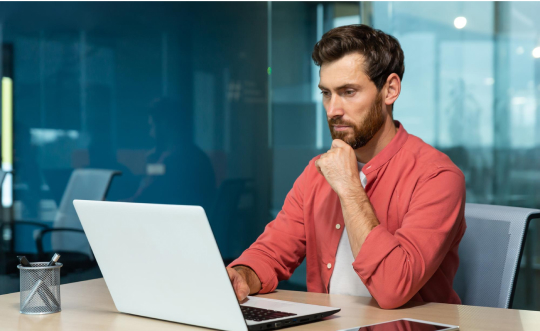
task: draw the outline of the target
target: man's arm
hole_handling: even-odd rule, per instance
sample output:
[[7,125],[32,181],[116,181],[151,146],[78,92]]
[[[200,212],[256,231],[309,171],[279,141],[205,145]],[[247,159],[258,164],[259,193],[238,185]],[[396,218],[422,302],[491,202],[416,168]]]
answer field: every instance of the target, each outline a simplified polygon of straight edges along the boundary
[[340,140],[334,140],[331,150],[317,161],[317,167],[340,198],[344,220],[355,259],[353,267],[370,292],[382,308],[396,308],[408,302],[426,283],[433,275],[450,249],[460,229],[464,216],[465,186],[464,175],[454,169],[433,167],[431,174],[417,184],[409,209],[402,222],[402,227],[393,235],[380,225],[360,181],[358,174],[356,159],[352,148]]
[[353,195],[340,197],[340,201],[345,225],[351,246],[353,256],[356,257],[360,251],[362,246],[370,232],[377,226],[380,224],[376,216],[372,206],[362,186],[358,187],[358,193]]
[[406,303],[425,285],[438,269],[464,228],[465,182],[463,174],[456,169],[440,168],[437,168],[426,178],[418,182],[412,197],[408,210],[403,219],[401,227],[393,234],[381,226],[377,226],[369,233],[353,263],[353,267],[370,292],[382,308],[396,308]]
[[320,157],[316,162],[317,169],[325,178],[340,199],[345,226],[346,227],[353,255],[356,256],[360,250],[362,245],[372,229],[380,224],[375,214],[372,206],[361,184],[356,157],[353,149],[342,140],[336,139],[332,143],[332,149]]

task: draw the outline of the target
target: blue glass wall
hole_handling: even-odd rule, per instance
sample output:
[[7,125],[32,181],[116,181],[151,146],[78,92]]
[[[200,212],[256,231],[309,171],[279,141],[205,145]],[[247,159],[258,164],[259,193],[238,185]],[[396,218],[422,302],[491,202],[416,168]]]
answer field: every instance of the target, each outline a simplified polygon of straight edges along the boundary
[[[113,178],[106,200],[157,203],[200,205],[204,207],[214,231],[224,259],[230,260],[239,255],[260,233],[270,217],[269,210],[271,155],[268,142],[267,3],[1,3],[0,8],[0,41],[10,49],[4,52],[3,63],[13,81],[13,114],[14,147],[12,205],[3,207],[2,243],[0,253],[0,293],[19,291],[15,255],[19,252],[39,259],[34,235],[45,227],[57,228],[61,216],[60,203],[72,171],[81,168],[119,170],[123,175]],[[83,266],[62,276],[63,283],[101,276],[98,267]],[[43,237],[45,250],[52,254],[49,234]],[[72,240],[85,240],[80,234]]]

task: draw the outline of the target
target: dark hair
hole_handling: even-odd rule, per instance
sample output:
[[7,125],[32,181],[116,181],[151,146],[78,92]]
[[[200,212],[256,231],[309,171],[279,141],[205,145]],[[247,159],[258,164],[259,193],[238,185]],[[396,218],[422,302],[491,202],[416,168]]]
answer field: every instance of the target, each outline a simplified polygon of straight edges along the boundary
[[390,74],[396,73],[402,81],[405,68],[404,65],[404,54],[397,39],[381,31],[362,24],[351,25],[338,27],[326,32],[316,44],[312,54],[312,58],[317,66],[337,60],[350,53],[358,52],[364,56],[365,60],[365,71],[368,76],[374,83],[380,92]]

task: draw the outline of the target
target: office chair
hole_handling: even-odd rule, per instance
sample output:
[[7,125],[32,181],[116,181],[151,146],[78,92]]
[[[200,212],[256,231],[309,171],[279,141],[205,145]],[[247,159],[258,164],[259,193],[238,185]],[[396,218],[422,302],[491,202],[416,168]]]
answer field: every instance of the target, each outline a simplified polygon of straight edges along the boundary
[[514,207],[474,204],[467,203],[465,209],[465,217],[467,225],[467,229],[459,247],[460,264],[454,282],[454,288],[465,305],[505,308],[511,308],[513,300],[520,263],[527,231],[531,219],[540,218],[540,210]]
[[[42,223],[25,221],[15,221],[14,226],[19,228],[25,226],[32,226],[42,228],[35,237],[37,253],[29,252],[18,252],[14,251],[4,253],[5,273],[17,273],[17,255],[24,255],[33,261],[47,261],[56,252],[60,253],[63,264],[62,273],[65,274],[76,270],[92,268],[96,263],[94,257],[74,208],[73,199],[98,200],[104,200],[106,196],[113,177],[122,173],[118,171],[98,169],[74,169],[71,175],[64,193],[52,228]],[[51,245],[44,245],[44,239],[48,234],[51,238]],[[54,252],[45,252],[44,246],[51,246]]]
[[[91,200],[104,200],[110,187],[111,182],[114,176],[122,174],[121,172],[113,170],[95,169],[75,169],[71,175],[64,193],[52,228],[41,230],[36,237],[36,244],[39,255],[41,259],[46,259],[56,252],[62,255],[64,273],[80,269],[86,269],[95,265],[95,259],[89,245],[77,215],[72,201],[76,199]],[[44,238],[48,233],[51,238],[51,242],[52,252],[44,252]]]

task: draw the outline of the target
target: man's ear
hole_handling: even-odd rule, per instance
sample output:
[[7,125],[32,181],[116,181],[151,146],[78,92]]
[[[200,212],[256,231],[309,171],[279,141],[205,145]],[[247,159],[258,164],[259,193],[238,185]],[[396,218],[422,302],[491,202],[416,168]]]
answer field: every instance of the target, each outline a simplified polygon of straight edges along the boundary
[[400,94],[401,88],[401,81],[399,77],[396,73],[393,73],[388,76],[385,86],[386,90],[386,96],[384,101],[387,106],[392,105],[396,101]]

